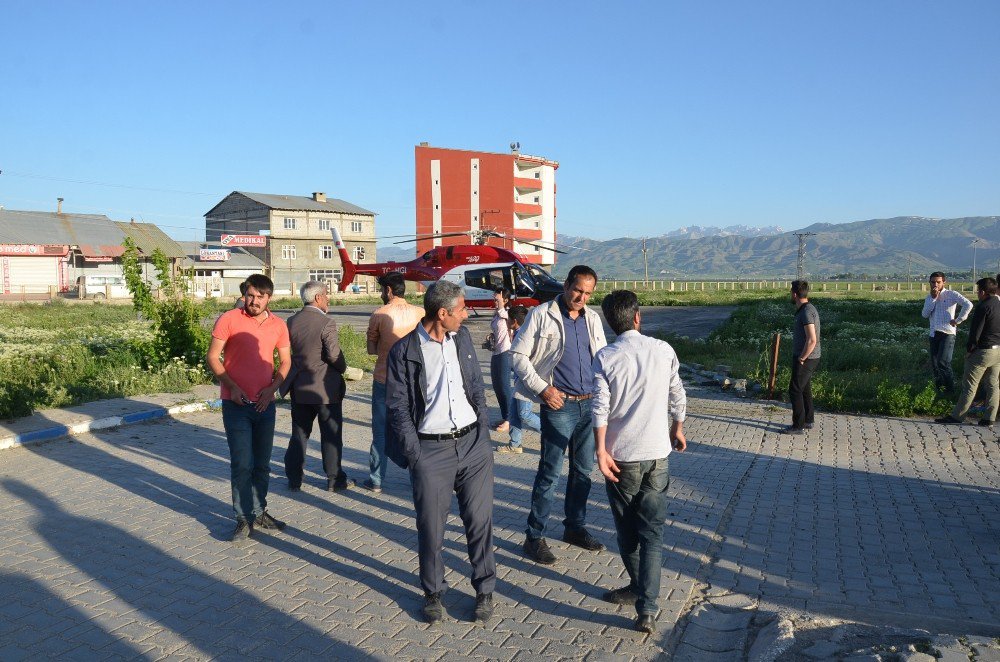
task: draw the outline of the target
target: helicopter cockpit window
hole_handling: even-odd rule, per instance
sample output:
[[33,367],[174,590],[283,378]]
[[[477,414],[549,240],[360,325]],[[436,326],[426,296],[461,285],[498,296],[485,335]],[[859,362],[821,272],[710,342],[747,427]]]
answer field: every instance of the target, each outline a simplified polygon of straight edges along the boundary
[[470,287],[492,291],[498,288],[504,288],[503,270],[499,269],[481,269],[467,271],[465,275],[465,284]]
[[511,269],[511,279],[513,283],[513,289],[517,296],[522,297],[529,297],[533,295],[534,291],[534,286],[530,276],[522,269],[514,265]]
[[541,283],[553,283],[557,285],[562,285],[558,281],[542,268],[534,264],[527,264],[526,267],[530,272],[535,281]]

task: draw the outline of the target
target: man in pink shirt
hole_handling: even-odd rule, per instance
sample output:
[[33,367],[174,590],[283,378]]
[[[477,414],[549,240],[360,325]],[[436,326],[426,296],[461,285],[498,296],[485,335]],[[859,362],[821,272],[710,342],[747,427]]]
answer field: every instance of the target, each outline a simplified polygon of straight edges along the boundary
[[406,287],[403,275],[394,271],[381,276],[378,280],[384,305],[376,310],[371,317],[367,332],[367,354],[378,356],[375,367],[371,402],[372,410],[372,433],[373,439],[370,451],[370,476],[363,482],[364,487],[376,493],[380,492],[388,467],[385,453],[387,360],[389,351],[396,342],[411,332],[424,316],[424,309],[408,303],[404,297]]
[[[283,522],[272,517],[266,510],[266,499],[269,482],[269,461],[272,453],[275,418],[274,396],[287,375],[290,367],[290,344],[288,330],[284,321],[269,312],[268,305],[274,288],[271,279],[261,274],[253,274],[247,280],[243,307],[221,314],[214,327],[206,362],[220,383],[223,403],[223,421],[230,451],[232,500],[237,523],[231,539],[236,544],[250,537],[252,528],[279,530],[286,526]],[[276,372],[273,359],[275,349],[279,357],[279,365]]]

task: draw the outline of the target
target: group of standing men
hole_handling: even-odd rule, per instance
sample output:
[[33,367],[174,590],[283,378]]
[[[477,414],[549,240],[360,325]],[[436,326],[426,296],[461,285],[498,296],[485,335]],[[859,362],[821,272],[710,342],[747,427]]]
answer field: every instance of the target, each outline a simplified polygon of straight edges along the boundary
[[[565,281],[563,295],[528,312],[510,347],[518,405],[541,402],[541,455],[531,494],[524,549],[527,556],[544,565],[557,561],[544,538],[564,457],[570,460],[562,541],[597,553],[605,548],[585,527],[595,454],[606,481],[621,554],[631,583],[603,595],[610,602],[637,605],[636,629],[651,633],[655,629],[669,452],[686,447],[683,429],[686,402],[676,355],[667,343],[639,335],[639,305],[634,293],[619,290],[608,295],[601,306],[618,339],[608,346],[599,316],[586,306],[598,280],[591,268],[577,265]],[[474,619],[483,623],[492,617],[496,570],[493,540],[493,454],[485,390],[470,332],[462,325],[468,315],[461,286],[441,280],[425,293],[423,310],[404,301],[405,283],[398,273],[380,278],[384,305],[372,316],[367,335],[369,353],[377,355],[372,401],[373,438],[366,489],[379,493],[389,458],[409,471],[416,515],[421,586],[425,595],[423,615],[431,624],[444,618],[441,597],[446,588],[441,550],[452,492],[456,494],[467,540],[476,600]],[[236,521],[233,542],[245,540],[255,528],[279,530],[286,526],[267,512],[269,469],[275,419],[275,394],[291,394],[293,431],[285,457],[285,469],[291,490],[301,489],[306,444],[314,422],[319,419],[323,463],[331,492],[353,485],[341,469],[343,377],[346,365],[338,340],[336,323],[327,317],[328,297],[325,284],[311,280],[299,291],[305,306],[286,323],[267,309],[274,284],[262,274],[248,278],[241,306],[221,315],[214,327],[207,362],[221,384],[224,426],[230,450],[232,498]]]

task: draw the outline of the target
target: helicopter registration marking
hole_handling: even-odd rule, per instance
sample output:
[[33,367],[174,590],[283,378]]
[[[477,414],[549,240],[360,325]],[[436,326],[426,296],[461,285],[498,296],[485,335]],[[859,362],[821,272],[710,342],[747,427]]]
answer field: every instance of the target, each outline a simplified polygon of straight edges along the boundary
[[392,272],[397,272],[403,274],[407,273],[407,269],[404,265],[399,267],[383,267],[380,271],[384,274]]

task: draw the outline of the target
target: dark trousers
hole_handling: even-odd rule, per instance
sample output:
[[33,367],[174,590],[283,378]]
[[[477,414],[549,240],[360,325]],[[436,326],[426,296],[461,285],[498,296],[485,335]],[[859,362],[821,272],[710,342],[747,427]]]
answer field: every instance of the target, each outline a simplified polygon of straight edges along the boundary
[[251,522],[265,511],[267,505],[266,497],[269,485],[269,463],[272,451],[276,409],[273,402],[262,412],[257,412],[253,405],[241,405],[225,399],[222,404],[223,421],[230,453],[231,467],[231,487],[234,512],[237,519],[245,519]]
[[935,385],[939,389],[951,391],[954,389],[954,378],[952,364],[956,335],[937,331],[930,338],[930,356]]
[[472,566],[472,585],[478,594],[494,592],[496,577],[492,525],[494,481],[492,450],[487,437],[477,442],[469,438],[480,433],[475,428],[458,440],[422,441],[419,460],[409,468],[413,493],[417,530],[420,583],[426,595],[446,590],[442,552],[445,527],[453,493],[457,495],[460,516],[464,524],[469,558]]
[[284,458],[285,473],[291,486],[300,486],[302,482],[308,440],[311,434],[314,422],[318,417],[321,439],[321,454],[325,474],[330,481],[347,478],[341,467],[341,462],[343,446],[342,403],[322,404],[306,404],[296,403],[293,392],[291,409],[292,423],[292,432]]
[[509,351],[492,355],[490,364],[492,385],[498,400],[502,421],[509,421],[512,394],[511,373],[512,375],[511,355]]
[[569,465],[566,492],[564,527],[571,530],[584,528],[586,520],[586,508],[592,482],[590,475],[594,467],[595,450],[591,418],[591,400],[577,401],[567,400],[561,409],[553,410],[543,404],[541,408],[541,449],[538,470],[534,481],[526,533],[528,538],[535,539],[543,537],[547,518],[552,509],[557,483],[562,469],[563,459],[568,449]]
[[615,461],[621,471],[618,475],[619,482],[606,481],[606,487],[617,533],[617,538],[620,554],[631,582],[631,587],[637,596],[636,609],[639,615],[654,615],[658,612],[657,604],[660,588],[663,528],[667,510],[666,493],[669,483],[669,467],[668,458],[635,462]]
[[789,395],[792,406],[792,427],[801,428],[814,423],[814,411],[811,390],[811,378],[818,366],[820,359],[808,359],[801,365],[796,357],[793,361],[791,377],[789,388]]

